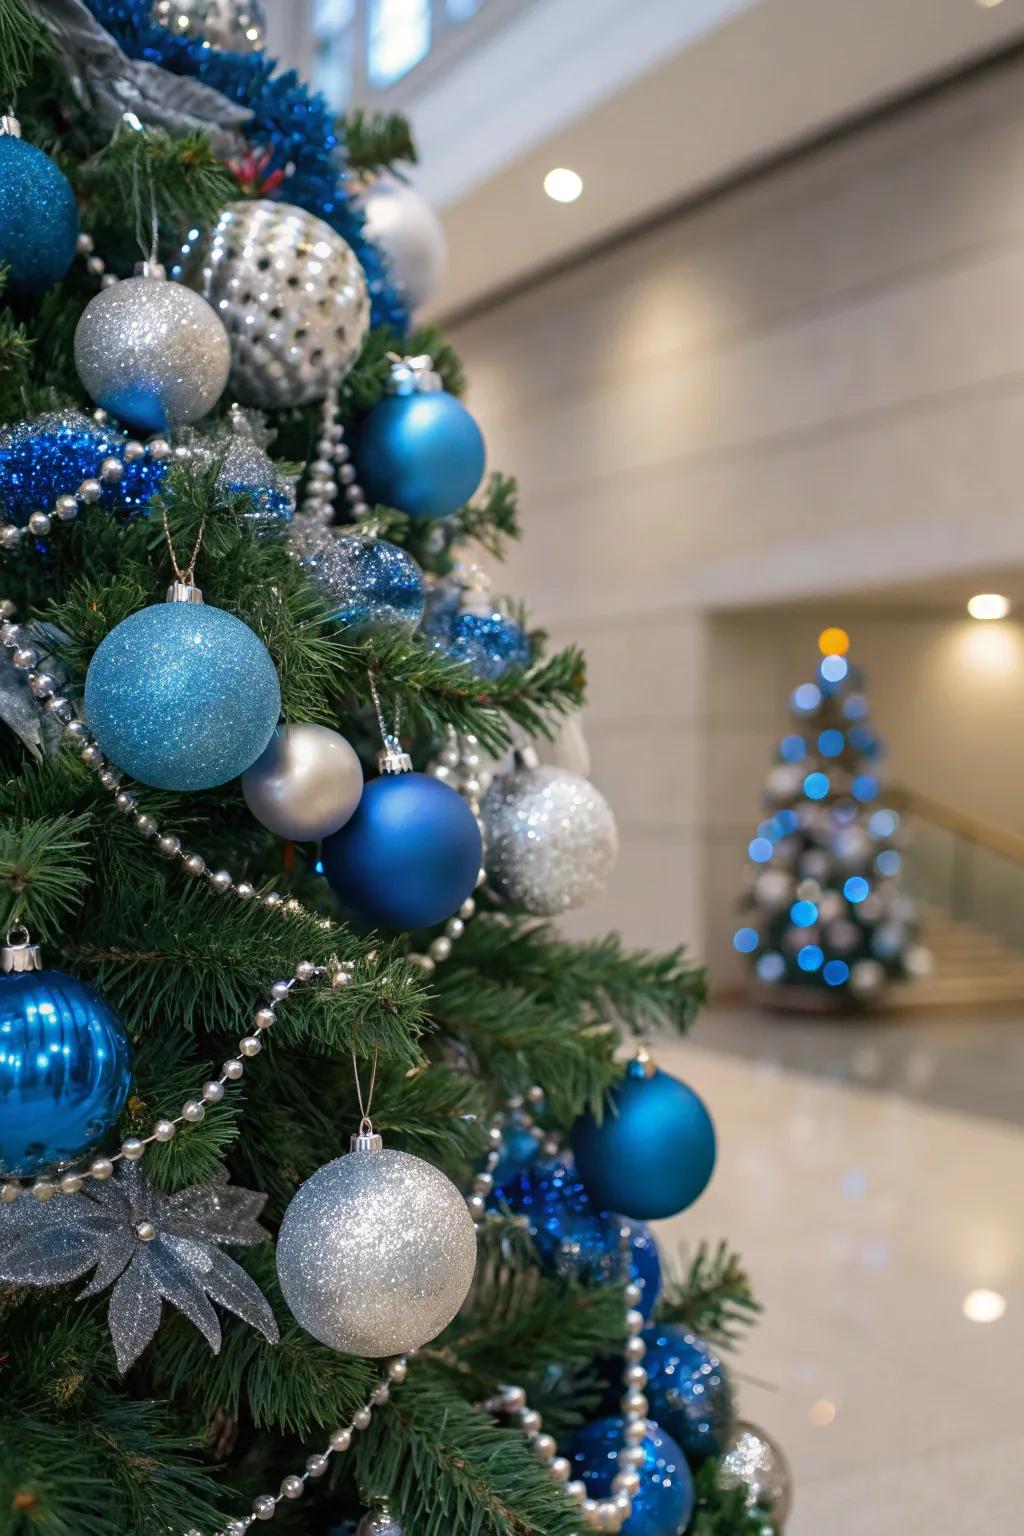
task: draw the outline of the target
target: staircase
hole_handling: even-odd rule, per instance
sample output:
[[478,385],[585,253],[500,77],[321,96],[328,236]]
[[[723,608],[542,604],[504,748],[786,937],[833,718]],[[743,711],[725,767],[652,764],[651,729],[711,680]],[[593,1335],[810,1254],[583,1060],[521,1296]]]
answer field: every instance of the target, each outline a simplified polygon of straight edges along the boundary
[[887,1009],[953,1007],[977,1004],[1024,1004],[1024,954],[971,921],[955,919],[935,907],[921,906],[921,941],[933,956],[934,970],[931,976],[892,987],[885,1000]]

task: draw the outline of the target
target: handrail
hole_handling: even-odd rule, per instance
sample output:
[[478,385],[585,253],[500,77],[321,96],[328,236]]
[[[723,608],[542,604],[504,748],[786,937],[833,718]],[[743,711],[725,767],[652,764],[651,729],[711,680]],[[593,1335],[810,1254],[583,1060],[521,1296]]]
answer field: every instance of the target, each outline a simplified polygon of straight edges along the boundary
[[896,808],[907,810],[977,845],[985,847],[1015,862],[1024,864],[1024,836],[1011,832],[968,814],[907,786],[890,784],[886,790],[886,797]]

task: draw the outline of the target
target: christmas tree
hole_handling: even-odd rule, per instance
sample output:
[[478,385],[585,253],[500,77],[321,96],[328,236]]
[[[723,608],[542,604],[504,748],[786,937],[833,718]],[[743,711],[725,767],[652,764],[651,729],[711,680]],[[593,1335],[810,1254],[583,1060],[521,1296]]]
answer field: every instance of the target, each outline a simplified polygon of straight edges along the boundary
[[752,962],[760,998],[783,1005],[852,1006],[879,1003],[890,982],[926,973],[931,959],[917,941],[917,908],[900,884],[903,839],[899,814],[885,805],[879,767],[884,745],[871,724],[861,673],[848,662],[849,638],[844,629],[829,627],[819,637],[820,656],[814,679],[800,684],[789,698],[794,727],[781,741],[764,790],[766,815],[749,845],[750,877],[743,901],[744,921],[734,935],[734,947]]
[[[365,1531],[570,1534],[587,1525],[655,1536],[747,1536],[780,1530],[789,1500],[785,1462],[765,1434],[735,1417],[724,1350],[757,1312],[743,1266],[728,1248],[701,1246],[665,1279],[647,1219],[684,1209],[710,1179],[716,1147],[709,1113],[692,1089],[620,1046],[661,1026],[685,1029],[704,995],[704,976],[685,956],[628,952],[616,938],[572,946],[550,921],[600,888],[616,855],[612,811],[584,777],[538,765],[530,747],[581,705],[585,663],[575,647],[552,655],[516,608],[491,601],[471,569],[475,546],[497,557],[518,531],[515,481],[490,473],[453,349],[409,314],[438,261],[437,225],[393,173],[415,153],[403,122],[357,115],[336,126],[321,100],[263,54],[257,6],[180,0],[0,0],[0,95],[18,107],[0,132],[0,562],[2,566],[0,904],[0,1529],[4,1536],[236,1536],[265,1519],[313,1536],[362,1517]],[[373,213],[397,185],[418,241]],[[657,1147],[634,1135],[638,1118],[661,1128]]]

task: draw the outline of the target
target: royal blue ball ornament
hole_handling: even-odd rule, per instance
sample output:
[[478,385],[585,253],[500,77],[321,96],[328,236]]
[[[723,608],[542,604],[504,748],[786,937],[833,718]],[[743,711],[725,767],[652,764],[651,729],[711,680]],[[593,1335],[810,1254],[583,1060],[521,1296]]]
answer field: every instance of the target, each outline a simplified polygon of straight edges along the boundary
[[731,1432],[734,1414],[731,1386],[726,1367],[713,1349],[683,1325],[653,1325],[641,1333],[646,1347],[643,1363],[648,1379],[645,1389],[652,1414],[692,1459],[721,1454]]
[[16,118],[0,118],[0,265],[7,268],[6,287],[11,294],[21,297],[42,294],[65,277],[74,259],[79,228],[77,204],[70,184],[50,155],[22,139]]
[[[692,1476],[683,1450],[658,1423],[648,1419],[644,1438],[639,1443],[644,1460],[636,1469],[640,1479],[639,1489],[632,1497],[632,1512],[620,1529],[623,1536],[681,1536],[692,1516],[695,1496]],[[599,1419],[577,1431],[567,1452],[572,1465],[572,1476],[586,1483],[588,1497],[599,1501],[611,1497],[613,1480],[619,1471],[618,1456],[625,1443],[623,1418],[617,1415]]]
[[673,1215],[693,1204],[710,1180],[717,1156],[713,1121],[702,1100],[690,1087],[654,1066],[644,1053],[629,1063],[624,1079],[606,1096],[602,1121],[587,1113],[572,1128],[571,1141],[579,1173],[596,1204],[639,1220],[653,1220]]
[[470,806],[453,788],[426,774],[389,768],[365,786],[359,806],[347,824],[323,842],[321,856],[326,877],[345,908],[369,927],[384,927],[407,931],[432,926],[454,915],[474,890],[481,866],[483,839]]
[[390,391],[366,414],[356,439],[355,455],[357,472],[366,500],[398,509],[413,518],[444,518],[453,514],[469,501],[481,482],[485,464],[485,444],[477,423],[460,401],[442,389],[427,360],[416,359],[397,364],[392,371]]
[[280,690],[274,662],[260,639],[241,619],[199,600],[170,601],[141,609],[117,625],[101,642],[88,668],[85,686],[85,718],[102,751],[117,768],[147,786],[178,791],[196,791],[225,783],[247,770],[267,748],[280,714]]
[[52,1165],[71,1162],[95,1144],[114,1125],[126,1102],[131,1078],[131,1052],[123,1025],[103,999],[89,985],[61,972],[40,969],[40,953],[23,930],[12,930],[0,952],[0,1175],[28,1176]]

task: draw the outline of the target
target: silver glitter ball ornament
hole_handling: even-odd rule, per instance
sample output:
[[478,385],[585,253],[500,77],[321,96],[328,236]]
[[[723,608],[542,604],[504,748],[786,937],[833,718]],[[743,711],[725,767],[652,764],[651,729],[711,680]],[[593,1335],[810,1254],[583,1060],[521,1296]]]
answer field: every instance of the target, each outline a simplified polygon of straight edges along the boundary
[[359,758],[344,736],[322,725],[307,723],[279,726],[263,754],[241,777],[242,792],[251,813],[262,825],[280,837],[298,842],[318,841],[341,828],[352,817],[362,795],[363,777]]
[[263,47],[266,23],[264,6],[257,0],[155,0],[152,12],[152,20],[169,28],[178,35],[198,35],[214,48],[247,54]]
[[96,404],[137,430],[162,432],[194,422],[211,411],[225,389],[230,363],[230,345],[224,325],[207,302],[189,289],[155,276],[136,276],[100,291],[88,304],[79,319],[74,338],[75,365],[82,383]]
[[447,244],[441,221],[430,203],[413,187],[389,174],[383,174],[374,179],[360,195],[365,217],[365,232],[385,255],[390,275],[412,310],[417,310],[432,297],[442,278],[447,260]]
[[774,1526],[781,1530],[790,1512],[792,1501],[792,1478],[788,1462],[777,1444],[757,1425],[741,1420],[736,1422],[723,1450],[719,1471],[720,1481],[726,1487],[745,1487],[748,1507],[764,1510],[770,1515]]
[[327,223],[288,203],[260,200],[228,204],[207,234],[183,253],[183,278],[216,308],[231,338],[231,389],[241,402],[271,410],[321,400],[339,383],[358,355],[370,327],[369,297],[361,265],[348,244]]
[[356,531],[330,528],[306,516],[294,521],[289,544],[295,558],[306,573],[312,586],[335,605],[331,617],[351,628],[366,631],[394,628],[411,633],[421,621],[425,603],[423,573],[411,554],[391,542]]
[[340,1351],[373,1358],[405,1353],[433,1339],[453,1319],[468,1292],[476,1264],[476,1231],[461,1193],[441,1171],[419,1158],[393,1149],[381,1150],[378,1137],[363,1138],[374,1146],[355,1150],[321,1168],[300,1187],[284,1214],[277,1245],[277,1268],[283,1296],[298,1321],[313,1337]]
[[526,760],[493,781],[480,806],[485,835],[485,865],[491,887],[521,911],[536,915],[554,915],[580,906],[604,887],[617,860],[618,840],[614,816],[604,797],[585,778],[553,766],[533,766]]

